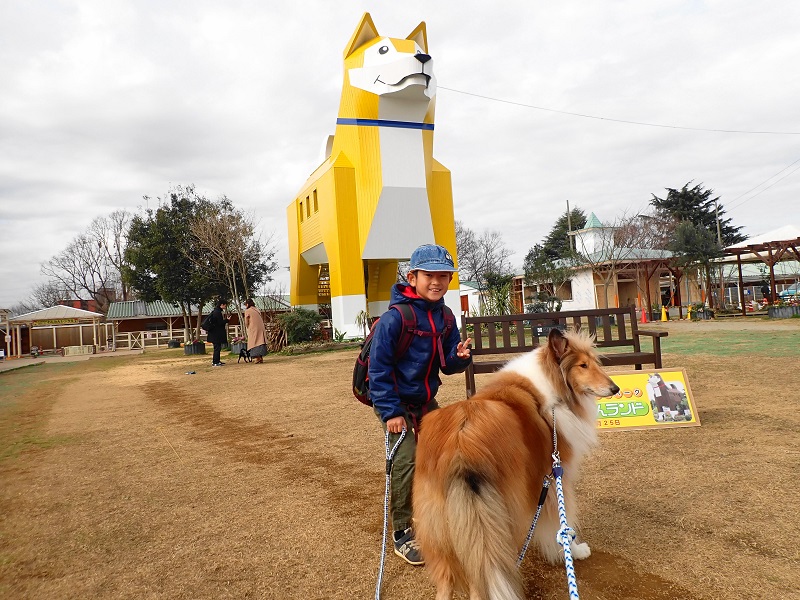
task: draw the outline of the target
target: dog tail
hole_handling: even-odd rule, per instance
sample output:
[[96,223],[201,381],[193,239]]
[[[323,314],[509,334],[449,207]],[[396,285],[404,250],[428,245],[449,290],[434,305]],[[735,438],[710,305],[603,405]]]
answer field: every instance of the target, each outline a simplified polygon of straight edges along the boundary
[[454,553],[460,562],[471,589],[477,596],[491,600],[518,600],[523,598],[521,580],[516,564],[517,549],[513,547],[512,520],[508,508],[499,492],[486,478],[476,471],[465,468],[457,471],[451,479],[446,499],[449,535]]

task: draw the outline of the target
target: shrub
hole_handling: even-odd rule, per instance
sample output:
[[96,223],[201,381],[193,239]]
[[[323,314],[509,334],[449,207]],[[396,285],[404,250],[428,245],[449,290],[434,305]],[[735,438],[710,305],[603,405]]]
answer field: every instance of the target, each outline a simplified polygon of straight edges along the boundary
[[277,316],[277,320],[287,336],[287,340],[289,344],[311,341],[314,337],[318,330],[319,324],[323,318],[317,312],[302,308],[297,308],[290,312],[282,314]]

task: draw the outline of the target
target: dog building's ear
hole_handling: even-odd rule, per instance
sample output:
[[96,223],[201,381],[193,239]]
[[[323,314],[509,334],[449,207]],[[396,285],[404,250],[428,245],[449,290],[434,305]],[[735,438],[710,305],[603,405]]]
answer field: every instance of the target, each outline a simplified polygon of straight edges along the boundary
[[423,20],[406,39],[414,41],[422,50],[426,55],[428,52],[428,45],[427,40],[426,25]]
[[365,13],[346,47],[344,53],[344,59],[349,56],[360,47],[371,40],[379,36],[373,21],[369,13]]
[[560,360],[566,352],[569,345],[569,343],[567,339],[559,329],[555,328],[550,330],[548,337],[548,344],[557,359]]

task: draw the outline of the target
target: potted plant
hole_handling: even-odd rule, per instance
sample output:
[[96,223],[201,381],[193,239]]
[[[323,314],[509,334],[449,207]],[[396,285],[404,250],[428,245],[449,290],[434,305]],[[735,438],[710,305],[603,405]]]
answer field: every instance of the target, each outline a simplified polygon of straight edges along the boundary
[[247,343],[245,337],[241,336],[238,336],[231,339],[230,344],[230,351],[234,354],[238,355],[242,349],[247,349]]
[[702,302],[697,302],[692,305],[692,320],[708,320],[714,318],[714,311],[708,307]]
[[768,314],[769,318],[778,319],[782,319],[791,318],[796,315],[800,315],[800,307],[796,299],[790,300],[785,300],[780,298],[768,307]]
[[184,354],[187,355],[202,354],[206,354],[205,343],[200,340],[194,339],[193,341],[188,343],[184,344]]
[[661,317],[661,304],[653,304],[650,311],[648,313],[648,317],[650,322],[660,321]]

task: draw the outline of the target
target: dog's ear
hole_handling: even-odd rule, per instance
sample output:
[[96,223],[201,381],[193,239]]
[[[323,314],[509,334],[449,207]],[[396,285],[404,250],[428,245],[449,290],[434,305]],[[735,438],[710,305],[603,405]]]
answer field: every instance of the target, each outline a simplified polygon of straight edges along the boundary
[[369,13],[365,13],[346,47],[344,53],[344,59],[349,56],[362,45],[379,36],[377,29]]
[[555,328],[550,330],[548,337],[548,345],[556,358],[559,362],[566,352],[569,346],[569,343],[567,339],[559,329]]
[[429,53],[428,52],[428,45],[427,40],[426,25],[424,21],[423,21],[408,35],[406,39],[411,40],[417,43],[425,54]]

